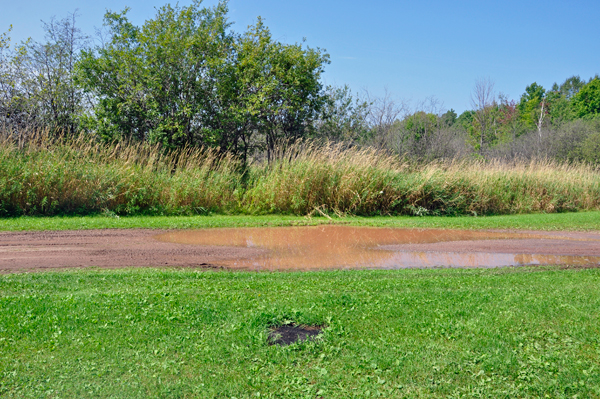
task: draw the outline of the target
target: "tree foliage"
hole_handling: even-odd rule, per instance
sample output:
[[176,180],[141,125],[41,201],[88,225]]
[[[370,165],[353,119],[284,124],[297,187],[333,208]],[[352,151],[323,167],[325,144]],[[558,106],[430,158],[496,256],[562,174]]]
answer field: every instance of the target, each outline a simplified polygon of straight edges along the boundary
[[575,115],[580,118],[595,118],[600,116],[600,79],[596,77],[578,91],[573,97],[572,102]]
[[63,19],[52,19],[47,23],[43,22],[46,42],[40,43],[28,40],[11,48],[8,32],[0,38],[0,117],[4,126],[15,128],[32,127],[44,127],[54,131],[72,132],[77,129],[79,116],[83,113],[85,102],[84,94],[75,83],[75,66],[79,59],[81,50],[85,45],[87,38],[76,26],[76,16],[75,12]]
[[104,46],[85,52],[79,66],[79,82],[99,100],[87,121],[87,127],[108,139],[132,138],[162,143],[167,148],[195,145],[219,146],[223,151],[233,151],[245,157],[255,148],[272,150],[279,139],[296,139],[306,135],[311,121],[320,109],[324,101],[320,77],[329,56],[318,49],[305,48],[302,44],[288,45],[275,41],[261,19],[245,33],[237,34],[229,30],[226,2],[210,8],[202,8],[200,0],[187,7],[167,5],[159,9],[154,19],[146,21],[142,27],[136,27],[127,18],[127,11],[105,14],[105,24],[110,28],[110,41]]
[[535,82],[526,87],[525,91],[522,95],[519,102],[518,107],[522,120],[527,129],[534,129],[539,120],[539,115],[542,102],[544,99],[547,91],[540,85]]
[[328,86],[325,91],[325,101],[320,116],[316,122],[313,136],[333,141],[363,141],[369,137],[369,128],[367,120],[370,104],[358,96],[353,97],[348,85],[341,87]]
[[92,137],[112,141],[147,141],[169,150],[189,146],[218,148],[220,152],[238,155],[243,169],[252,158],[272,160],[277,145],[307,137],[376,147],[421,160],[468,156],[480,158],[502,155],[508,157],[547,156],[562,160],[596,162],[600,114],[600,77],[586,80],[574,75],[547,90],[536,82],[529,85],[517,101],[496,93],[491,79],[477,79],[471,98],[471,108],[458,116],[454,110],[445,111],[439,101],[432,96],[413,107],[410,101],[397,100],[386,90],[383,96],[373,96],[367,91],[354,96],[348,86],[324,87],[321,78],[330,57],[322,49],[308,47],[304,43],[286,44],[275,40],[261,18],[243,32],[236,33],[227,18],[227,2],[204,8],[201,0],[193,0],[190,6],[166,5],[158,9],[154,17],[137,27],[128,18],[128,9],[118,12],[107,12],[104,19],[107,35],[97,47],[90,47],[88,38],[76,26],[76,13],[44,23],[45,38],[43,42],[27,41],[11,46],[10,31],[0,35],[0,124],[8,134],[26,136],[25,132],[41,128],[57,133],[84,130]]
[[256,24],[236,40],[235,53],[237,59],[234,65],[234,76],[239,89],[236,94],[243,99],[237,106],[238,112],[250,122],[250,130],[259,136],[267,151],[269,159],[275,148],[276,144],[282,140],[295,140],[308,134],[313,120],[317,117],[326,100],[323,94],[320,79],[324,64],[328,63],[328,55],[322,53],[319,49],[303,48],[302,44],[287,45],[274,41],[260,18]]
[[148,21],[141,27],[134,26],[127,18],[127,9],[119,13],[109,12],[105,15],[105,25],[109,28],[110,39],[104,46],[85,52],[79,65],[79,81],[86,90],[99,99],[89,119],[87,127],[108,139],[132,138],[161,143],[170,148],[197,141],[210,142],[215,141],[209,133],[205,133],[202,118],[207,116],[207,110],[214,96],[216,81],[230,52],[231,38],[226,32],[228,26],[225,18],[226,8],[222,3],[212,9],[198,8],[199,2],[192,6],[181,8],[168,5],[159,9],[156,18]]

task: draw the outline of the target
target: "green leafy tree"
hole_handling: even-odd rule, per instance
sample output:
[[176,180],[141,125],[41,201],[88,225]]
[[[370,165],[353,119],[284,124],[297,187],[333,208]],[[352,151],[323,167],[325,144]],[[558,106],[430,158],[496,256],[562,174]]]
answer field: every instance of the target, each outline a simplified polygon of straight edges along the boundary
[[419,111],[405,118],[404,123],[404,127],[415,140],[426,140],[439,128],[439,118],[435,114]]
[[314,137],[337,141],[361,141],[367,138],[369,134],[369,129],[366,119],[369,108],[369,104],[358,97],[353,97],[348,86],[340,87],[328,86],[325,91],[325,99],[320,116],[315,125]]
[[136,27],[127,19],[126,12],[105,14],[105,23],[110,29],[110,39],[106,45],[85,53],[79,65],[79,82],[98,100],[93,112],[87,119],[86,126],[107,139],[133,138],[161,143],[168,149],[187,145],[209,145],[241,155],[244,160],[254,149],[266,149],[270,158],[276,143],[283,139],[293,140],[305,136],[324,101],[320,76],[329,57],[318,49],[305,48],[302,44],[287,45],[273,40],[269,31],[260,20],[241,36],[229,31],[226,2],[210,8],[201,8],[201,1],[194,1],[192,5],[185,7],[167,5],[159,9],[154,19],[146,21],[142,27]]
[[580,89],[577,94],[574,95],[572,99],[572,107],[575,115],[580,118],[592,119],[600,117],[600,78],[596,77]]
[[568,78],[561,84],[554,83],[551,90],[545,93],[545,97],[551,124],[557,126],[565,122],[572,120],[576,117],[571,102],[572,99],[586,83],[585,81],[578,76],[575,75]]
[[551,124],[557,126],[574,118],[571,102],[568,97],[553,85],[553,90],[546,93],[546,104]]
[[471,110],[465,110],[464,112],[459,115],[455,124],[459,125],[460,126],[466,131],[467,131],[472,127],[475,111]]
[[79,65],[79,82],[98,100],[93,113],[87,120],[87,127],[108,139],[133,138],[161,143],[168,148],[178,147],[187,143],[218,144],[218,132],[207,127],[203,119],[213,102],[217,79],[230,54],[233,38],[227,32],[226,5],[221,3],[212,8],[202,8],[197,0],[189,7],[174,7],[167,5],[159,9],[155,18],[145,22],[142,27],[135,27],[127,18],[127,9],[121,13],[108,12],[105,16],[105,24],[110,30],[110,40],[103,46],[92,51],[85,52]]
[[547,111],[545,110],[541,111],[542,105],[546,106],[544,102],[546,90],[535,82],[525,88],[525,92],[521,97],[518,105],[518,109],[523,123],[526,128],[531,129],[535,128],[540,122],[540,114]]
[[440,124],[444,127],[450,127],[454,125],[457,121],[458,116],[455,111],[455,110],[451,109],[450,110],[441,115],[441,117]]
[[270,32],[259,18],[256,24],[240,37],[237,44],[236,80],[241,86],[243,100],[241,105],[245,113],[251,117],[253,127],[267,151],[267,158],[271,159],[276,146],[279,142],[293,140],[306,136],[312,123],[317,117],[326,100],[320,80],[324,65],[329,62],[329,57],[319,49],[304,48],[301,44],[287,45],[273,40]]
[[[568,78],[562,83],[558,89],[558,92],[562,95],[564,95],[567,99],[571,99],[574,95],[578,93],[581,88],[587,83],[579,77],[581,76],[575,75]],[[554,86],[553,89],[554,91]]]

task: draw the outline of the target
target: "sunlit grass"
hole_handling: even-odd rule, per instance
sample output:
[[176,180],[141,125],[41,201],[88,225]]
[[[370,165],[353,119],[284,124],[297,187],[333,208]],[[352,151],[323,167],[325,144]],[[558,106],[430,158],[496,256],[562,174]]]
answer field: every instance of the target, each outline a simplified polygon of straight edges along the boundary
[[[476,270],[343,271],[308,273],[262,273],[159,270],[75,271],[54,273],[0,275],[0,396],[8,398],[61,397],[136,398],[161,397],[212,398],[283,397],[287,398],[458,397],[587,398],[600,397],[600,269],[568,270],[547,267]],[[283,348],[266,345],[268,327],[280,323],[327,325],[322,340]]]
[[113,228],[190,229],[224,227],[255,227],[294,226],[324,224],[344,224],[356,226],[366,226],[408,228],[492,229],[551,230],[593,230],[600,231],[600,211],[591,211],[587,212],[539,214],[527,214],[475,217],[471,216],[445,217],[428,216],[424,217],[402,216],[384,216],[366,217],[354,216],[336,217],[281,215],[218,215],[196,216],[129,216],[103,215],[81,216],[28,216],[8,218],[0,218],[0,231],[35,230],[71,230]]

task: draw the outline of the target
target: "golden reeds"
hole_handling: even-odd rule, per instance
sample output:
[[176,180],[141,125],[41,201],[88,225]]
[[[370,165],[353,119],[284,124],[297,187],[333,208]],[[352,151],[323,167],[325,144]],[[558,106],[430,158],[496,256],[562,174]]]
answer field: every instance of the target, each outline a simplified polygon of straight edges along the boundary
[[0,143],[0,215],[92,213],[107,211],[123,214],[147,213],[162,214],[189,214],[211,212],[309,214],[317,209],[322,213],[373,215],[378,214],[447,215],[472,214],[502,214],[600,209],[600,173],[598,169],[585,164],[561,164],[546,160],[515,162],[460,160],[422,164],[410,164],[393,155],[370,148],[360,148],[339,144],[306,142],[280,148],[271,164],[257,162],[250,164],[243,177],[241,165],[235,158],[212,149],[184,148],[178,151],[166,152],[158,146],[141,143],[102,143],[84,135],[69,139],[49,137],[43,134],[31,134],[25,143],[5,137]]

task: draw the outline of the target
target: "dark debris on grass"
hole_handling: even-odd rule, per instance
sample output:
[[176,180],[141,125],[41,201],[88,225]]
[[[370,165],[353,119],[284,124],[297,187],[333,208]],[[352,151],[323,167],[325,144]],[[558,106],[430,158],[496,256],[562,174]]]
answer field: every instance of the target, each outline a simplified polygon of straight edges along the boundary
[[313,339],[321,334],[323,327],[319,326],[304,326],[285,325],[281,326],[277,326],[270,329],[268,344],[270,345],[278,345],[283,346],[290,345],[294,343]]

